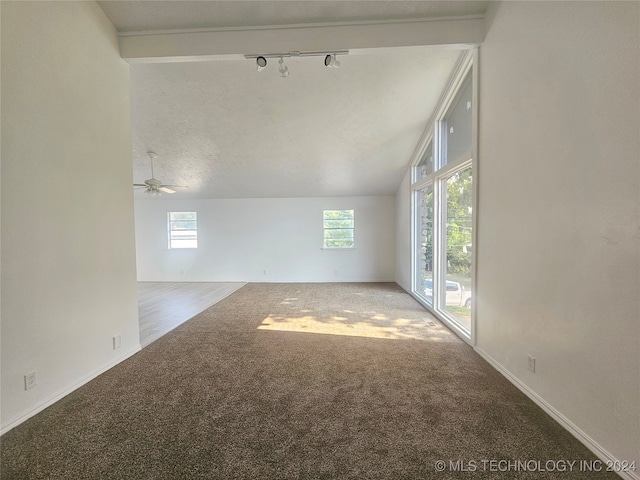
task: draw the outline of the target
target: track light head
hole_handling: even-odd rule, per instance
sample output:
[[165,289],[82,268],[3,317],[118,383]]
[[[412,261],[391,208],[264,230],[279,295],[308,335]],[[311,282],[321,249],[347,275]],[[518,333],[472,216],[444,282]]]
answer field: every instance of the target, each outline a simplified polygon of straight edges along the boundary
[[258,56],[256,59],[257,71],[259,72],[265,69],[267,65],[267,61],[265,57],[261,56]]
[[284,66],[284,61],[283,57],[280,57],[279,64],[280,64],[279,71],[281,77],[285,78],[289,76],[289,70],[287,66],[285,64]]
[[328,67],[339,68],[341,64],[337,59],[336,54],[330,54],[325,56],[324,64]]

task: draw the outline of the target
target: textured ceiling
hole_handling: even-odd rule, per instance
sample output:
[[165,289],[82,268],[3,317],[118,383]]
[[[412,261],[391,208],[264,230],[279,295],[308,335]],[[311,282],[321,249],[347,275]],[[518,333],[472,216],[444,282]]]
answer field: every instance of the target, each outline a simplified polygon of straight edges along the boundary
[[110,0],[97,2],[119,32],[206,28],[222,28],[341,22],[395,20],[408,19],[474,15],[483,14],[486,10],[489,2],[485,1],[297,1],[133,1],[115,1]]
[[427,47],[380,51],[374,50],[341,58],[342,68],[326,68],[321,57],[285,59],[291,74],[286,78],[279,77],[277,59],[271,59],[266,69],[258,74],[253,60],[220,60],[207,62],[146,64],[131,64],[134,161],[134,180],[138,183],[150,177],[147,150],[156,151],[155,177],[165,183],[189,185],[189,189],[174,196],[200,198],[338,196],[394,194],[403,177],[412,153],[433,111],[460,53],[456,50]]
[[[131,64],[134,181],[138,184],[151,177],[147,150],[156,151],[155,177],[165,183],[189,185],[189,189],[178,192],[172,198],[222,198],[371,195],[394,194],[403,178],[412,153],[434,109],[461,51],[442,47],[415,47],[388,49],[360,50],[341,58],[341,69],[325,68],[321,57],[286,58],[291,74],[287,79],[279,77],[277,59],[271,59],[265,72],[256,72],[254,61],[235,58],[200,62]],[[119,32],[143,32],[205,28],[234,28],[282,25],[377,21],[484,14],[488,1],[262,1],[101,1],[100,6]],[[135,196],[145,195],[140,189]]]

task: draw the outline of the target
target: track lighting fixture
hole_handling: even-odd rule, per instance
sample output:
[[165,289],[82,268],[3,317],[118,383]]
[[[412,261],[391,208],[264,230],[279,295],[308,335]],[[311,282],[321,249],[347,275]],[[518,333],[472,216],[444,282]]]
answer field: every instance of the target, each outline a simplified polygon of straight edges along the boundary
[[330,54],[325,56],[324,64],[328,67],[339,68],[341,64],[337,59],[335,54]]
[[259,72],[265,69],[267,65],[267,61],[265,57],[261,56],[260,56],[256,58],[257,71]]
[[284,78],[289,76],[289,70],[287,66],[285,65],[284,64],[284,60],[282,56],[281,55],[279,62],[280,65],[279,70],[280,76]]
[[340,50],[342,51],[327,52],[315,51],[305,52],[295,51],[279,53],[257,54],[249,54],[245,55],[245,59],[255,59],[258,73],[266,68],[268,58],[279,58],[279,73],[281,77],[285,78],[289,76],[289,69],[284,63],[284,57],[296,57],[319,56],[324,57],[324,65],[328,67],[339,68],[341,64],[336,56],[341,55],[349,55],[349,50]]

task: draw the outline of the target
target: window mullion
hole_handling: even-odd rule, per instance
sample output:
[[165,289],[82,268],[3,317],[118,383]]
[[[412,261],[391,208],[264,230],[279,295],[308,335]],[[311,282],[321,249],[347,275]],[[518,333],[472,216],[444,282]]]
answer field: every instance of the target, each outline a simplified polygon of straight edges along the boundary
[[434,162],[434,171],[440,173],[441,168],[447,163],[442,155],[446,155],[446,137],[443,133],[446,129],[446,120],[442,120],[435,123]]
[[434,183],[434,255],[433,308],[436,310],[440,310],[444,304],[443,299],[443,294],[445,282],[445,270],[446,254],[445,237],[444,233],[446,230],[446,212],[443,207],[446,203],[443,197],[443,182],[443,178],[439,175]]

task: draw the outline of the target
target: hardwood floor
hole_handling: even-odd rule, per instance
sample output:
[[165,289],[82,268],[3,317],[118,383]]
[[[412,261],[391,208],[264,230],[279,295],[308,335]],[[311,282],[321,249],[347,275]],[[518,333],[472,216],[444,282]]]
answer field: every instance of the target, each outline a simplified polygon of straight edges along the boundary
[[187,283],[161,282],[138,282],[138,301],[140,336],[140,343],[143,348],[178,326],[247,284],[238,282],[230,283],[191,282]]

